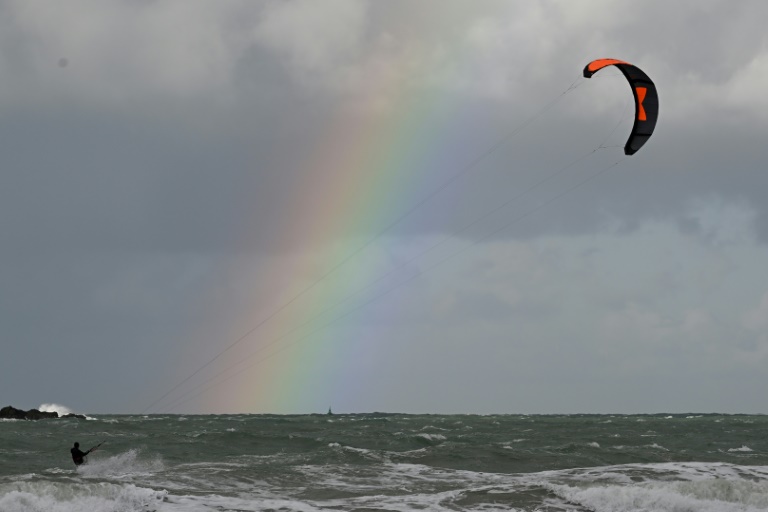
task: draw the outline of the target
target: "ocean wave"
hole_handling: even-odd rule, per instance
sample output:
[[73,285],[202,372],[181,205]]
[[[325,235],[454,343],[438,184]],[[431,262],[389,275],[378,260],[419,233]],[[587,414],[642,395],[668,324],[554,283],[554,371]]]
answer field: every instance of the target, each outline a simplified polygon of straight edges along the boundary
[[44,481],[34,481],[32,482],[15,482],[11,484],[0,485],[0,509],[4,512],[133,512],[153,510],[147,507],[152,504],[161,503],[167,494],[165,491],[158,491],[129,484],[56,482]]
[[545,487],[570,504],[576,504],[589,510],[602,511],[625,512],[650,510],[659,511],[733,512],[764,512],[768,507],[768,489],[765,484],[748,481],[709,480],[693,482],[652,482],[639,485],[600,485],[587,487],[549,484]]
[[420,433],[422,434],[417,434],[415,437],[421,438],[426,440],[430,442],[439,442],[444,441],[447,439],[445,435],[439,434],[434,434]]
[[419,430],[433,430],[446,431],[450,431],[450,429],[438,427],[433,425],[425,425]]
[[[396,463],[385,460],[373,465],[354,463],[330,464],[303,464],[292,466],[291,475],[262,478],[263,474],[239,475],[235,472],[254,466],[252,459],[235,463],[190,463],[173,466],[173,486],[152,478],[152,487],[171,490],[153,490],[140,482],[119,482],[80,480],[76,477],[58,481],[41,481],[39,477],[0,485],[0,509],[4,512],[71,512],[83,510],[105,512],[238,510],[242,511],[275,510],[306,512],[361,509],[402,511],[427,510],[438,512],[508,510],[583,510],[621,512],[653,511],[662,512],[756,512],[768,509],[768,467],[734,465],[722,463],[680,463],[632,464],[512,474],[442,468],[424,464]],[[223,472],[220,477],[212,479],[212,473]],[[211,492],[200,492],[200,483]],[[337,449],[346,450],[343,446],[333,443]]]
[[327,445],[333,449],[340,450],[344,452],[352,453],[363,456],[365,458],[380,461],[384,459],[385,455],[382,451],[373,450],[348,446],[334,442]]
[[359,509],[382,509],[398,511],[425,509],[436,511],[463,510],[581,510],[621,512],[653,511],[662,512],[755,512],[768,510],[768,468],[752,468],[723,464],[689,463],[637,464],[519,474],[497,474],[436,468],[424,465],[400,463],[383,465],[365,470],[355,466],[325,468],[305,467],[306,474],[318,487],[355,494],[354,497],[323,501],[321,505],[342,510]]

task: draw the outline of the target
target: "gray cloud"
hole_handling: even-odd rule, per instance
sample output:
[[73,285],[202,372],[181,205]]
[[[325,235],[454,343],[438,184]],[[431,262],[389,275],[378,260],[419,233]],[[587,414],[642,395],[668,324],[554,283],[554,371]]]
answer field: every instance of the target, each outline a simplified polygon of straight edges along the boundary
[[[765,403],[739,394],[765,383],[755,363],[766,358],[763,322],[766,291],[761,262],[768,235],[765,160],[768,42],[763,25],[768,9],[761,1],[651,2],[388,2],[101,2],[84,0],[62,4],[16,1],[0,5],[0,163],[2,387],[17,407],[57,400],[84,410],[138,410],[307,286],[422,200],[430,199],[318,286],[317,297],[347,295],[386,271],[393,273],[361,297],[372,297],[424,270],[425,274],[350,317],[371,330],[338,321],[338,339],[357,338],[356,365],[334,361],[308,369],[319,381],[370,377],[372,384],[346,403],[349,409],[520,410],[606,410],[623,403],[595,392],[624,374],[633,411],[670,408],[754,410]],[[625,58],[643,67],[658,83],[662,110],[656,135],[640,153],[626,160],[615,146],[584,157],[599,145],[622,146],[632,118],[626,85],[606,70],[540,112],[578,78],[586,61],[605,56]],[[366,200],[386,204],[366,216],[358,210],[345,230],[307,233],[324,201],[339,192],[331,152],[343,163],[366,143],[380,154],[379,162],[362,161],[360,188],[380,174],[392,175],[393,188],[360,189]],[[285,410],[310,409],[333,393],[331,385],[311,391]],[[664,387],[678,386],[676,371],[701,385],[654,401]],[[621,159],[621,165],[567,193],[587,177]],[[650,371],[658,393],[638,390]],[[32,367],[46,375],[19,387]],[[528,396],[506,396],[509,388],[538,390]],[[448,236],[454,237],[422,257],[414,256]],[[558,386],[572,388],[583,400],[558,394]],[[312,335],[285,354],[308,349]],[[539,179],[560,171],[555,177],[528,191]],[[504,138],[533,115],[536,121]],[[404,378],[385,386],[395,370]],[[394,154],[390,167],[374,166]],[[507,208],[482,217],[507,201]]]

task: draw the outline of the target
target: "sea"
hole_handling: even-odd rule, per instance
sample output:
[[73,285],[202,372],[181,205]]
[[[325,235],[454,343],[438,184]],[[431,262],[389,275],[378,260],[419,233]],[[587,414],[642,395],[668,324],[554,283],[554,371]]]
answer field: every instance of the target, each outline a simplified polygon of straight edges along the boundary
[[[496,511],[689,512],[768,511],[768,416],[709,414],[605,415],[451,415],[370,413],[358,414],[267,415],[263,414],[211,415],[92,415],[88,419],[0,420],[0,512],[299,511]],[[83,466],[75,467],[68,452],[76,440],[83,450],[103,442]]]

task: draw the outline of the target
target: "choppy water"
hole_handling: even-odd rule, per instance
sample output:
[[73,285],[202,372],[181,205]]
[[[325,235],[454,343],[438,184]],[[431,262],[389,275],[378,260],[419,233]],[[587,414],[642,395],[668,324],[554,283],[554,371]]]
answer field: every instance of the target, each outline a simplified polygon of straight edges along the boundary
[[[714,415],[633,416],[605,415],[535,416],[506,415],[490,416],[391,415],[375,413],[326,416],[221,415],[201,416],[98,416],[91,420],[0,421],[0,511],[70,512],[75,511],[317,511],[321,510],[540,511],[768,511],[768,416]],[[75,470],[68,452],[75,440],[85,449],[105,439],[102,449],[90,455],[88,464]]]

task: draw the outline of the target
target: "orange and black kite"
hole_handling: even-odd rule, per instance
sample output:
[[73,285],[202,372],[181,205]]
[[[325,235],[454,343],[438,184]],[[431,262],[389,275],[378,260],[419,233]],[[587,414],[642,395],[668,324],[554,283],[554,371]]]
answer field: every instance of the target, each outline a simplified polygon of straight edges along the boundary
[[583,74],[585,78],[590,78],[593,74],[607,66],[616,66],[623,74],[630,84],[635,99],[636,111],[634,123],[630,136],[625,145],[624,149],[625,155],[631,155],[638,151],[647,141],[653,133],[658,117],[659,102],[656,88],[652,80],[641,70],[635,66],[624,61],[613,59],[598,59],[589,63],[584,69]]

